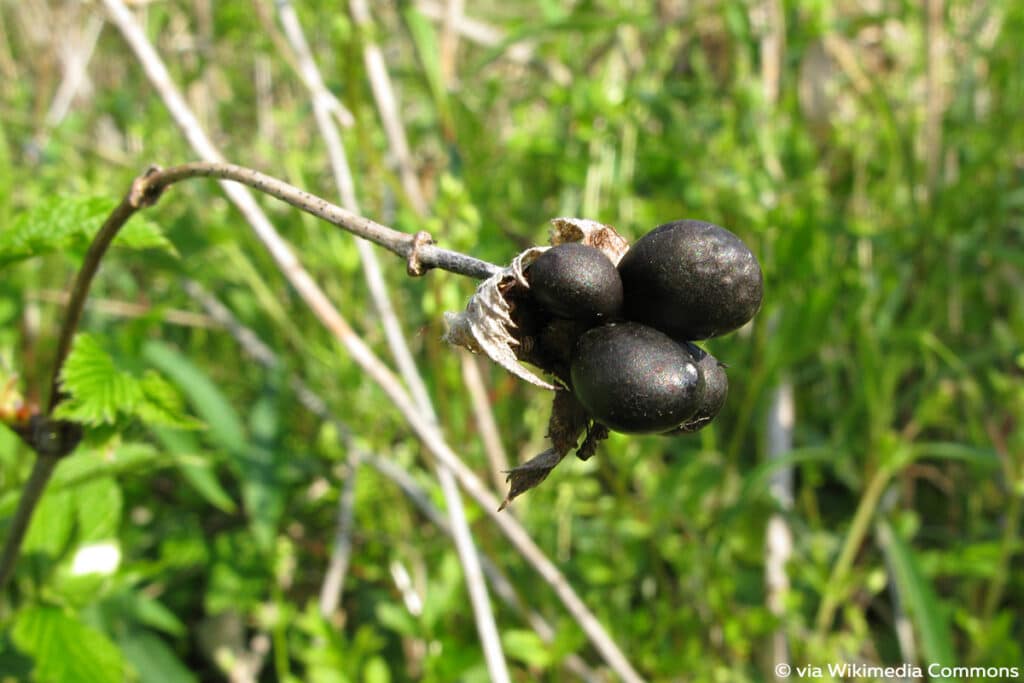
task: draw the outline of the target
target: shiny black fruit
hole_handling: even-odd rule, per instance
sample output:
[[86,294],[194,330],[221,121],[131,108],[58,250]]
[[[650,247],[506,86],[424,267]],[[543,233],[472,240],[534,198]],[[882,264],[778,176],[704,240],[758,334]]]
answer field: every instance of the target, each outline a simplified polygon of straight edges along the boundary
[[687,348],[655,329],[638,323],[624,322],[595,327],[582,335],[574,348],[570,371],[573,389],[578,400],[597,421],[614,430],[626,433],[660,433],[680,425],[692,416],[698,407],[698,398],[703,390],[701,374],[696,361]]
[[534,299],[555,316],[584,321],[608,320],[617,317],[621,311],[623,300],[623,286],[616,267],[604,253],[596,248],[578,243],[564,243],[547,250],[532,263],[526,273]]
[[690,342],[684,343],[687,349],[696,360],[703,379],[702,386],[697,398],[697,409],[695,413],[677,428],[666,432],[667,436],[696,432],[712,422],[724,405],[728,392],[728,380],[725,370],[725,365],[713,356]]
[[736,329],[750,320],[760,307],[763,294],[763,276],[757,259],[738,237],[724,228],[703,221],[683,220],[659,226],[638,240],[623,257],[618,268],[623,283],[626,318],[650,325],[676,338],[690,340],[704,339],[721,335]]

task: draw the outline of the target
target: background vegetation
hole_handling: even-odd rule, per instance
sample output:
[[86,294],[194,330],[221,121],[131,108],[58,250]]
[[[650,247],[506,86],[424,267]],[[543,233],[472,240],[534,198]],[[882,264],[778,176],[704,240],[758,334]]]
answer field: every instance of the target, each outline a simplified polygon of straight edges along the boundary
[[[440,244],[501,264],[527,245],[545,242],[548,219],[566,214],[610,222],[631,240],[667,220],[693,216],[728,226],[750,244],[765,268],[767,301],[752,325],[707,347],[730,365],[731,396],[719,420],[697,436],[673,439],[614,435],[588,463],[570,459],[505,513],[517,516],[646,679],[706,681],[767,680],[778,662],[1024,666],[1024,580],[1021,527],[1024,492],[1024,116],[1024,5],[1010,0],[662,2],[466,3],[466,18],[488,24],[491,34],[458,34],[442,3],[372,3],[373,23],[361,26],[335,2],[294,4],[327,86],[353,115],[343,137],[363,213],[410,233],[426,228]],[[394,463],[442,509],[445,501],[422,447],[391,402],[315,319],[215,183],[199,180],[177,186],[139,220],[137,249],[116,248],[102,266],[73,356],[85,369],[85,395],[98,362],[130,388],[97,410],[95,396],[76,415],[94,425],[80,450],[61,463],[37,511],[12,581],[0,596],[0,678],[47,680],[476,681],[488,676],[453,543],[399,485],[355,452]],[[0,405],[44,401],[65,292],[97,221],[148,164],[170,165],[197,158],[99,2],[0,1]],[[337,194],[321,133],[274,3],[261,0],[159,0],[131,5],[202,125],[227,157],[333,199]],[[381,251],[386,283],[449,444],[501,496],[498,449],[485,447],[466,358],[442,342],[444,310],[461,310],[475,282],[443,271],[408,279],[403,262]],[[476,544],[507,576],[520,600],[552,622],[557,636],[548,643],[514,608],[493,603],[513,680],[567,680],[573,654],[600,680],[615,678],[552,591],[477,506],[466,503]],[[260,203],[338,308],[379,356],[391,358],[352,237],[265,197]],[[543,450],[549,395],[481,363],[500,444],[513,464]],[[364,55],[381,46],[410,146],[415,189],[405,185],[378,113]],[[0,431],[0,538],[4,535],[35,456],[7,429]],[[248,356],[192,282],[213,295],[277,355],[273,369]],[[324,613],[318,603],[338,531],[353,544],[341,604]],[[295,377],[322,399],[334,422],[306,410]],[[88,570],[85,560],[113,549],[118,563]],[[338,522],[345,490],[352,491],[352,522]]]

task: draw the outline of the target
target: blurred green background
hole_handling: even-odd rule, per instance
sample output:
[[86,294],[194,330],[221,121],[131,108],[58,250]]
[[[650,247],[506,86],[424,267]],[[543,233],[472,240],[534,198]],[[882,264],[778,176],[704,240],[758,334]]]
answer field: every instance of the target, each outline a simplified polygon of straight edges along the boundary
[[[372,2],[372,25],[357,25],[344,3],[298,2],[294,7],[328,87],[354,116],[342,133],[363,213],[409,233],[426,228],[443,245],[502,265],[530,244],[545,243],[550,217],[579,216],[607,222],[631,240],[669,219],[700,218],[727,226],[751,246],[766,272],[766,304],[750,326],[706,345],[730,366],[730,399],[714,425],[695,436],[672,439],[613,435],[587,463],[570,458],[511,508],[646,679],[690,681],[771,681],[776,663],[1024,667],[1024,433],[1024,4],[1012,0],[661,2],[618,0],[508,4],[487,0],[462,7],[456,2]],[[178,408],[208,425],[198,431],[113,419],[60,467],[36,516],[13,582],[0,597],[0,680],[222,681],[254,661],[258,681],[481,681],[487,674],[452,542],[392,482],[365,464],[356,479],[351,560],[340,607],[324,617],[317,607],[353,446],[396,462],[443,508],[440,490],[415,437],[390,402],[316,321],[214,182],[198,180],[176,186],[146,215],[175,249],[114,250],[99,274],[82,328],[125,374],[161,373]],[[0,236],[59,198],[120,197],[145,166],[196,159],[122,37],[97,3],[4,0],[0,10]],[[197,116],[226,157],[337,201],[326,152],[291,49],[270,0],[158,0],[131,5]],[[500,477],[485,452],[460,352],[442,343],[445,310],[461,310],[476,283],[442,271],[410,279],[401,260],[380,251],[388,286],[450,445],[501,496]],[[0,403],[37,399],[49,375],[64,293],[81,258],[82,235],[52,253],[0,265]],[[467,506],[476,542],[508,576],[521,599],[555,625],[557,637],[547,644],[514,610],[494,604],[513,680],[574,680],[565,658],[575,653],[603,680],[614,680],[563,606],[478,508]],[[268,198],[260,201],[305,265],[368,344],[390,359],[351,237]],[[550,395],[481,363],[501,443],[513,465],[544,450]],[[364,53],[380,46],[397,95],[424,214],[400,177],[371,90]],[[188,292],[185,280],[198,281],[279,355],[274,371],[253,362]],[[0,537],[31,467],[32,454],[7,429],[0,432]],[[355,434],[349,441],[299,403],[291,378],[300,377]],[[82,549],[102,542],[119,553],[117,568],[85,574],[74,570]]]

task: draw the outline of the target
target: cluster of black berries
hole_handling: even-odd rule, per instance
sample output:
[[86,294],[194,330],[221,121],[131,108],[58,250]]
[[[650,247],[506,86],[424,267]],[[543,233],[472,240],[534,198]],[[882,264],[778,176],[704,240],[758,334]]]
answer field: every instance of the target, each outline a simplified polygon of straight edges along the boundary
[[531,300],[520,307],[516,323],[537,337],[531,360],[562,378],[592,420],[623,433],[691,433],[711,422],[724,404],[729,384],[722,363],[691,342],[727,334],[749,321],[761,306],[764,279],[756,257],[738,237],[724,228],[702,221],[684,220],[661,225],[637,241],[616,266],[602,250],[579,243],[563,243],[544,252],[526,270]]

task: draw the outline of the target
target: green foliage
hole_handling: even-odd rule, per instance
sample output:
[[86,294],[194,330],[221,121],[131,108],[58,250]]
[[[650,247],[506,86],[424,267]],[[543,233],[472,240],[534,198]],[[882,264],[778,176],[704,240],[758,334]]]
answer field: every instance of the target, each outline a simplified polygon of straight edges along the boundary
[[[116,202],[108,197],[56,196],[43,201],[15,218],[12,224],[0,231],[0,267],[14,262],[52,253],[67,253],[79,259],[84,255],[90,241],[116,206]],[[118,234],[114,244],[132,249],[161,249],[174,254],[174,248],[163,235],[159,227],[151,221],[137,218],[128,223]]]
[[41,682],[95,683],[123,681],[125,667],[121,652],[106,636],[55,607],[29,606],[16,616],[12,630],[12,641],[22,650],[32,656],[35,662],[34,678]]
[[155,426],[186,428],[196,428],[201,424],[183,413],[184,403],[174,388],[152,370],[141,375],[119,368],[113,357],[103,350],[99,341],[89,334],[78,334],[62,371],[61,386],[71,397],[59,406],[56,417],[73,420],[92,426],[117,423],[133,416]]
[[[293,3],[328,86],[357,119],[342,132],[363,214],[406,231],[429,230],[438,243],[499,263],[545,238],[549,218],[570,214],[605,221],[632,240],[665,221],[693,217],[725,225],[752,247],[765,269],[765,304],[751,326],[707,345],[729,368],[730,396],[715,425],[693,437],[613,437],[588,462],[568,461],[511,509],[648,680],[761,681],[771,677],[773,639],[785,636],[793,664],[904,662],[992,666],[1024,665],[1024,354],[1024,200],[1020,140],[1024,140],[1024,5],[948,0],[931,22],[920,4],[748,3],[545,3],[466,3],[466,15],[499,29],[487,45],[460,34],[451,63],[441,52],[450,39],[424,3],[371,3],[374,29],[361,32],[335,2]],[[483,681],[483,658],[453,545],[392,480],[353,455],[355,447],[394,464],[441,506],[434,470],[393,405],[316,320],[214,182],[196,180],[169,188],[158,204],[131,219],[99,271],[62,382],[71,396],[59,414],[87,424],[85,442],[59,465],[32,521],[13,579],[0,597],[0,680],[226,680],[231,665],[262,651],[260,681]],[[52,2],[41,24],[38,2],[0,4],[0,409],[44,403],[65,290],[88,245],[134,174],[195,157],[117,31],[105,29],[66,117],[45,120],[87,13]],[[335,200],[336,190],[310,105],[269,4],[227,0],[215,3],[151,3],[140,16],[180,88],[226,156]],[[486,483],[495,479],[456,354],[442,343],[443,312],[463,306],[475,283],[441,272],[408,279],[400,261],[380,251],[387,286],[448,441]],[[467,504],[476,543],[507,576],[518,599],[553,624],[552,644],[491,591],[514,681],[572,681],[567,656],[604,668],[580,626],[479,509]],[[351,236],[261,198],[297,256],[372,350],[391,360]],[[484,377],[501,440],[512,466],[544,450],[549,397],[490,367]],[[428,211],[420,217],[403,195],[361,51],[371,37],[382,46]],[[339,610],[325,617],[317,607],[338,528],[340,491],[354,481],[352,552]],[[0,537],[5,539],[33,457],[12,432],[0,428]],[[276,353],[272,369],[254,360],[191,296],[185,280],[197,280]],[[765,523],[776,512],[792,533],[787,592],[769,609]],[[781,385],[793,390],[792,449],[768,459],[769,419]],[[767,20],[775,7],[784,21],[775,98]],[[320,398],[332,421],[307,410],[293,377]],[[773,496],[783,473],[792,475],[791,505]]]

